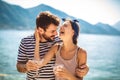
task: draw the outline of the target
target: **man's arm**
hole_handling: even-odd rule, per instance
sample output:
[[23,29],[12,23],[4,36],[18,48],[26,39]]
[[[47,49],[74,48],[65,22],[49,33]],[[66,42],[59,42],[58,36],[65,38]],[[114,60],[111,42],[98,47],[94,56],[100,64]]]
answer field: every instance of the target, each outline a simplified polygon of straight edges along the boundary
[[39,67],[45,66],[55,55],[57,53],[58,45],[53,45],[48,52],[47,52],[42,60],[42,64],[41,62]]
[[26,42],[25,38],[23,38],[20,43],[18,51],[18,54],[16,67],[19,72],[25,73],[27,71],[26,68],[27,57],[26,54],[26,49],[25,42]]
[[82,78],[83,77],[88,73],[89,69],[89,68],[86,63],[87,63],[87,52],[81,48],[80,48],[78,52],[78,67],[76,69],[77,76]]
[[16,66],[18,71],[22,73],[26,73],[27,71],[26,64],[18,62],[17,62]]
[[35,64],[37,63],[33,60],[28,60],[26,64],[18,62],[16,66],[18,71],[22,73],[26,73],[27,71],[36,70],[37,70],[39,66],[37,65],[39,64]]

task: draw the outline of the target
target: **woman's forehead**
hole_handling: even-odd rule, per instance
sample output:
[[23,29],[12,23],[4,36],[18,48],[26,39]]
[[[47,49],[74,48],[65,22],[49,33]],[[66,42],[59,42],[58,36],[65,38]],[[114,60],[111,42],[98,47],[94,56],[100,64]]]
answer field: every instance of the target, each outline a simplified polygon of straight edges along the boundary
[[69,25],[71,23],[69,21],[65,21],[64,23],[63,21],[63,25]]

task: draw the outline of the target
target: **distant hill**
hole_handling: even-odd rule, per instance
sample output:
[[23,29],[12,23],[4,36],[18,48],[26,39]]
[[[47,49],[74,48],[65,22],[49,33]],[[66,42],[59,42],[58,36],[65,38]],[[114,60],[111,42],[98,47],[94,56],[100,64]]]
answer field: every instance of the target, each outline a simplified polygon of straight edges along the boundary
[[41,4],[35,7],[27,9],[29,10],[27,11],[31,12],[29,13],[33,15],[31,15],[32,17],[32,22],[35,26],[35,23],[34,23],[38,14],[43,11],[49,11],[53,13],[59,17],[62,18],[69,17],[73,18],[74,17],[70,16],[63,12],[49,6],[44,4]]
[[117,22],[117,23],[113,25],[114,27],[115,28],[120,31],[120,21]]
[[[36,17],[40,12],[45,11],[49,11],[58,16],[61,18],[65,18],[70,17],[71,19],[75,19],[75,17],[67,14],[66,13],[56,9],[44,4],[41,4],[35,7],[31,8],[25,9],[19,6],[9,4],[2,1],[0,1],[0,29],[22,29],[20,30],[27,29],[34,29],[35,27],[35,23]],[[80,28],[80,32],[82,33],[95,34],[99,34],[114,35],[120,35],[120,31],[117,30],[111,26],[107,24],[99,23],[95,25],[93,25],[81,19],[78,19],[81,26]]]
[[30,19],[30,15],[29,11],[18,6],[9,4],[4,2],[0,0],[0,28],[5,29],[19,29],[24,27],[24,25],[26,29],[29,25],[30,28],[30,21],[31,23]]
[[120,31],[114,28],[108,24],[99,23],[98,22],[95,26],[100,28],[104,30],[101,31],[105,31],[101,33],[105,34],[116,35],[116,34],[120,35]]

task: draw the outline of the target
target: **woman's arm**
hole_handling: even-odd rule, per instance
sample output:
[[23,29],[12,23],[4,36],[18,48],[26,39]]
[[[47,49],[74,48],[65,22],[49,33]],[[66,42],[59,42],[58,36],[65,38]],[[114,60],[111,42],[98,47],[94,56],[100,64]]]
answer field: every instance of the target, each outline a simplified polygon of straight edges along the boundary
[[35,60],[40,61],[39,63],[38,61],[39,67],[41,67],[47,64],[54,56],[57,51],[58,45],[53,45],[50,50],[46,53],[43,59],[40,59],[39,52],[40,50],[39,45],[41,40],[41,36],[39,32],[38,33],[38,29],[36,29],[35,32],[35,47],[34,56]]
[[43,58],[41,63],[43,63],[39,66],[41,67],[47,64],[55,55],[57,53],[58,45],[53,45],[49,51],[45,54],[44,58]]
[[40,60],[39,49],[39,40],[40,39],[36,38],[35,43],[35,48],[34,55],[34,59],[38,61]]
[[34,55],[34,59],[38,61],[40,60],[39,49],[39,44],[41,39],[41,35],[39,33],[37,27],[35,30],[35,35],[34,33],[35,37],[35,46]]

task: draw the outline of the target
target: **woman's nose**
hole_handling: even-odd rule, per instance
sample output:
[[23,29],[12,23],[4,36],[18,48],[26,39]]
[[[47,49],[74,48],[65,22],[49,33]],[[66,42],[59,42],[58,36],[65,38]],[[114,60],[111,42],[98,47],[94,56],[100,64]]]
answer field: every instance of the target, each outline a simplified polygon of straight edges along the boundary
[[60,29],[63,29],[65,27],[61,26]]

